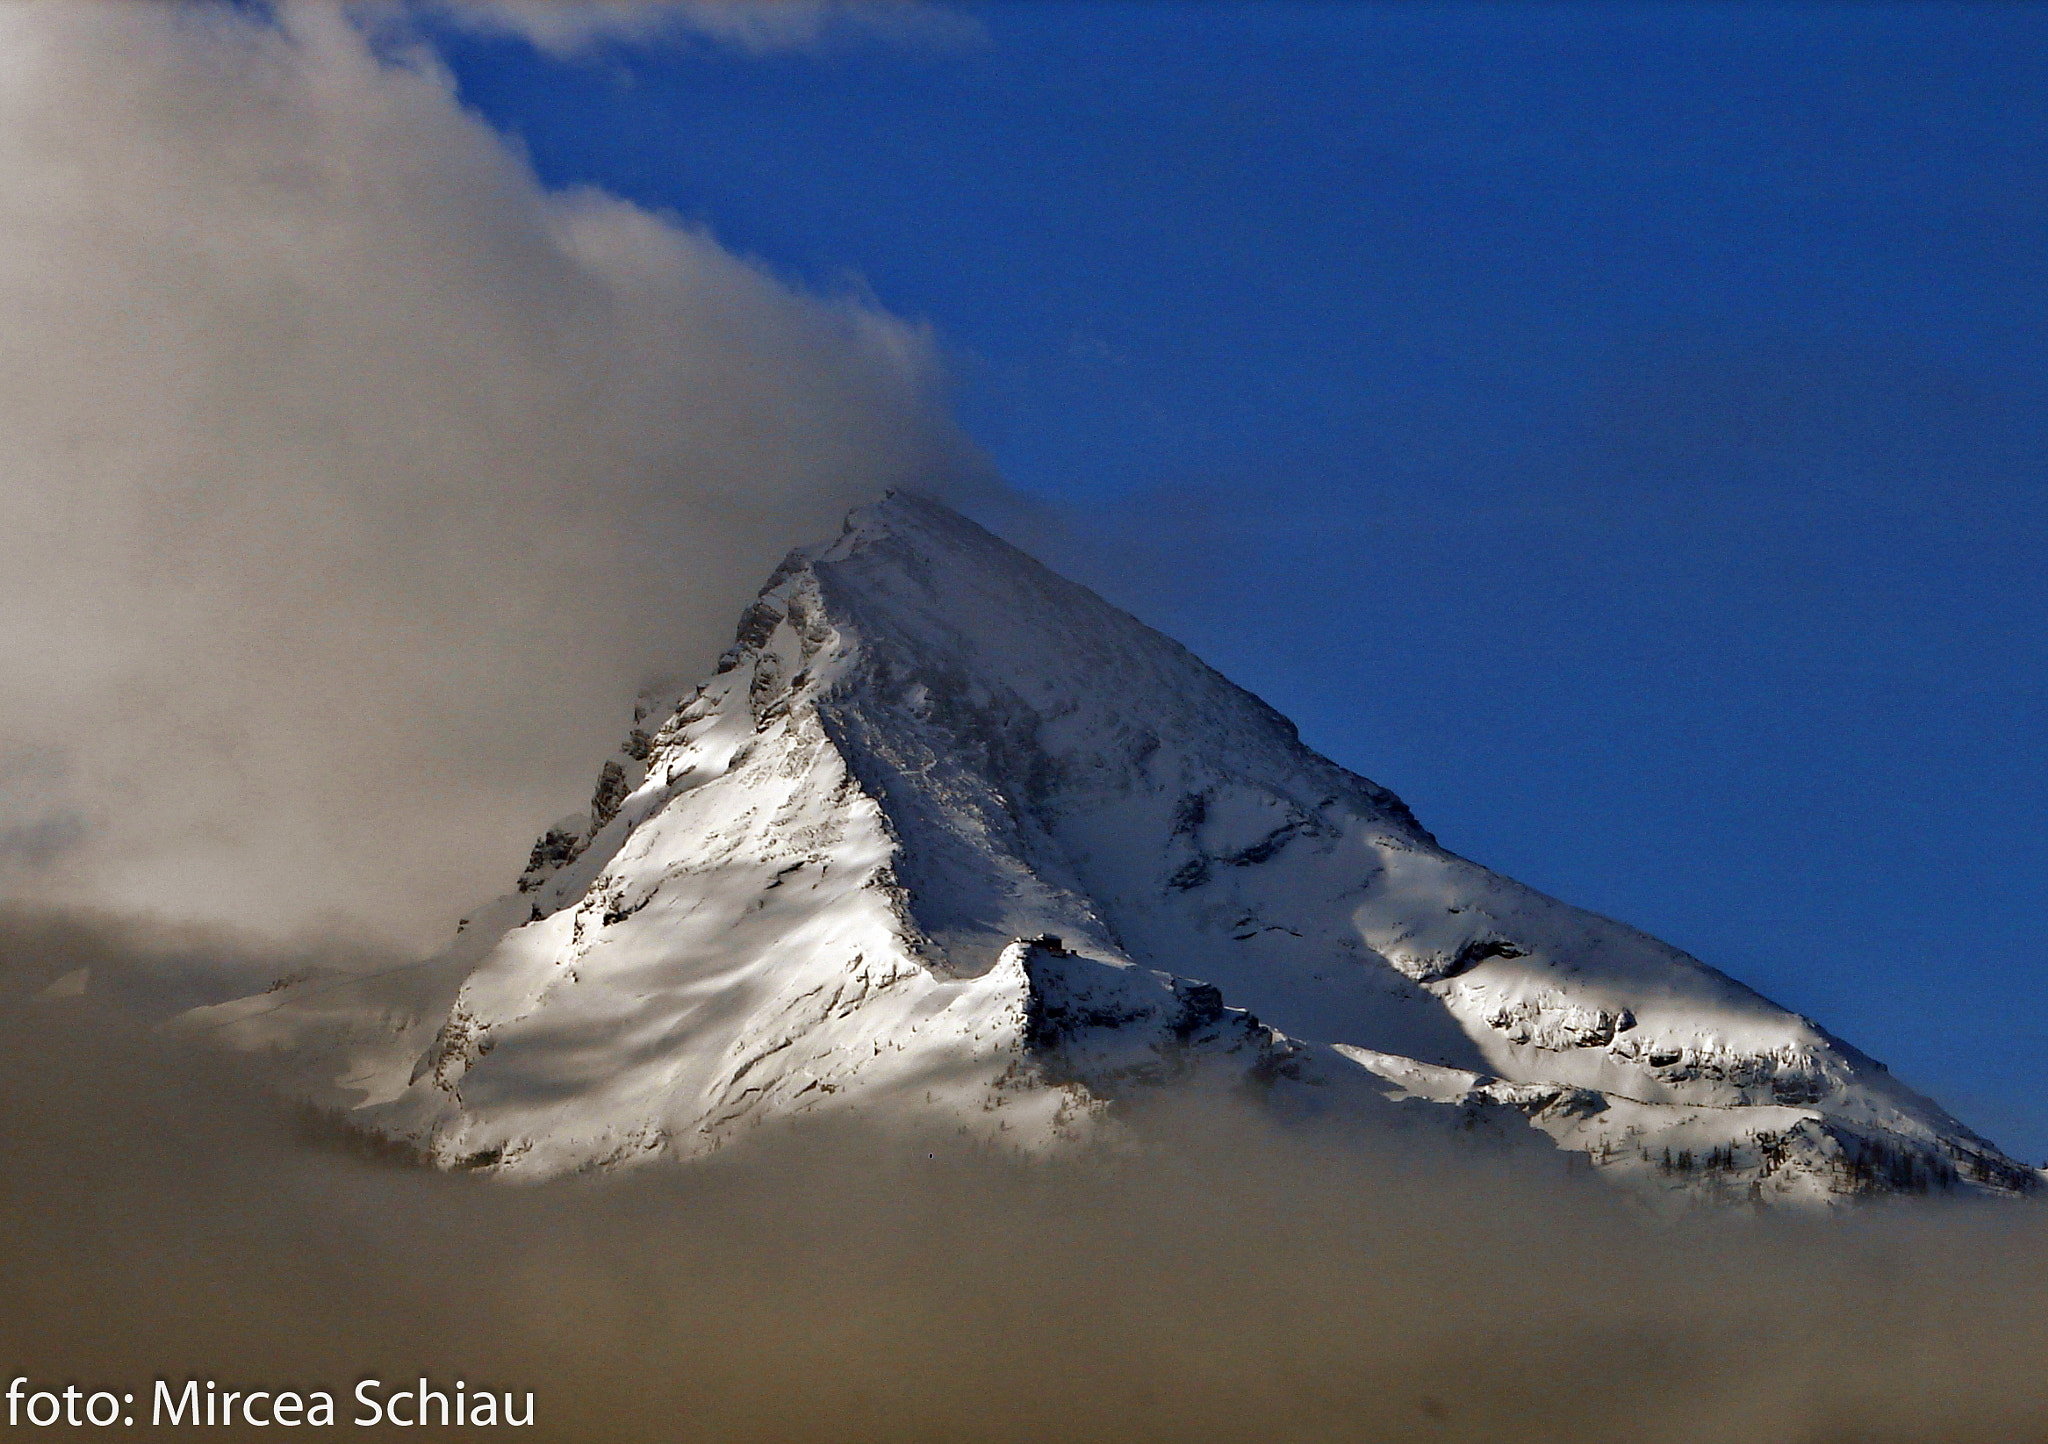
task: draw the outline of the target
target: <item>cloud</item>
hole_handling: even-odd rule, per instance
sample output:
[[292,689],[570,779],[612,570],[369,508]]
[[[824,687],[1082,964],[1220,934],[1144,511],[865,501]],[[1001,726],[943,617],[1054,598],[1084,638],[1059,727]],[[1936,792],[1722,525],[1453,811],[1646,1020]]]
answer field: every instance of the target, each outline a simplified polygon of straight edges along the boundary
[[310,3],[277,10],[74,3],[0,8],[0,669],[0,892],[224,920],[274,930],[330,925],[421,942],[515,873],[533,831],[582,801],[645,673],[705,667],[754,585],[789,544],[832,531],[841,509],[897,482],[938,486],[975,465],[939,408],[933,338],[862,299],[807,295],[694,229],[596,191],[546,192],[511,143],[459,106],[450,78],[421,47],[371,42],[343,11]]
[[[1328,1151],[1302,1135],[1272,1136],[1221,1110],[1152,1124],[1173,1147],[1026,1167],[940,1137],[916,1148],[848,1122],[762,1137],[686,1169],[522,1188],[369,1163],[367,1144],[317,1116],[290,1122],[217,1064],[129,1021],[101,990],[137,962],[161,972],[170,955],[77,925],[29,930],[0,911],[0,1322],[7,1377],[149,1394],[152,1378],[217,1380],[221,1389],[325,1388],[346,1405],[359,1378],[535,1393],[535,1438],[618,1441],[1102,1441],[1383,1440],[1395,1444],[1557,1444],[1667,1438],[1714,1444],[2034,1440],[2048,1406],[2048,1221],[2037,1207],[1894,1208],[1851,1219],[1644,1218],[1586,1179],[1578,1189],[1506,1175],[1472,1134],[1447,1154],[1414,1133]],[[31,992],[82,966],[93,980],[83,995],[35,1002]]]
[[579,54],[607,42],[650,43],[692,34],[751,53],[813,49],[840,35],[864,35],[898,43],[961,45],[980,39],[983,30],[970,16],[920,0],[427,0],[422,12],[458,27],[488,34],[517,35],[555,57]]

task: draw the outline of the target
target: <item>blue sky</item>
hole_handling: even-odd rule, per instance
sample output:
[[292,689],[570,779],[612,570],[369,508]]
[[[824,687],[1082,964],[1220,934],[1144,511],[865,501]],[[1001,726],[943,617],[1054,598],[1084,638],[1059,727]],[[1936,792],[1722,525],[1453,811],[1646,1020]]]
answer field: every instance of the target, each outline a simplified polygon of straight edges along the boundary
[[854,289],[935,329],[954,370],[958,416],[1015,488],[1047,509],[1024,540],[1290,713],[1317,747],[1402,793],[1447,845],[1562,897],[1652,930],[1839,1031],[2022,1156],[2048,1159],[2048,1106],[2033,1081],[2047,1042],[2048,726],[2048,536],[2048,11],[2026,6],[1382,6],[1009,3],[969,7],[979,39],[908,41],[846,35],[809,49],[756,54],[699,40],[547,58],[510,39],[445,38],[464,99],[525,144],[549,185],[592,183],[689,219],[811,289]]

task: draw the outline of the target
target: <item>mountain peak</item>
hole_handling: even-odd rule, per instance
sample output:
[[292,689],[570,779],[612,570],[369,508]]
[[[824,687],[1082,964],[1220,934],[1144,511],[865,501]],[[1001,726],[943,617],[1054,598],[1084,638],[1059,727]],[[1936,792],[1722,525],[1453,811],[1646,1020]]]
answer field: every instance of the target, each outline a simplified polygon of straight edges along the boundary
[[1615,1180],[1692,1197],[1814,1203],[1889,1190],[2026,1191],[2036,1177],[1851,1048],[1671,946],[1528,889],[1442,849],[1392,793],[1306,748],[1287,719],[1173,642],[936,501],[901,491],[852,512],[838,538],[790,553],[746,612],[714,675],[686,694],[644,697],[626,744],[604,767],[590,813],[544,834],[516,891],[477,919],[447,954],[402,976],[233,1003],[209,1016],[241,1045],[292,1050],[368,1126],[411,1139],[441,1161],[540,1174],[698,1155],[768,1121],[842,1110],[1043,1150],[1114,1128],[1131,1094],[1164,1087],[1250,1091],[1282,1116],[1367,1128],[1424,1115],[1586,1160]]

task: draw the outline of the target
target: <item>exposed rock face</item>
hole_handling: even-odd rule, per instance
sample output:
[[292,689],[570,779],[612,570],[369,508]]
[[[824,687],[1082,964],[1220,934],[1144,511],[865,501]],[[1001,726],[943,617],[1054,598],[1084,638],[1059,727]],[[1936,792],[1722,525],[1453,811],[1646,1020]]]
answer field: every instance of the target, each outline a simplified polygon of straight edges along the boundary
[[2027,1191],[2037,1177],[1843,1042],[1653,937],[1560,903],[1444,851],[1393,794],[1303,747],[1289,722],[1171,642],[937,504],[900,494],[855,513],[834,543],[790,555],[748,611],[715,676],[684,695],[645,695],[620,755],[605,763],[588,819],[565,819],[537,842],[518,892],[473,919],[448,954],[397,977],[300,987],[208,1011],[207,1021],[238,1042],[320,1060],[329,1089],[368,1126],[414,1140],[443,1161],[539,1175],[704,1153],[764,1121],[823,1109],[952,1122],[968,1134],[1041,1149],[1100,1130],[1135,1089],[1223,1087],[1293,1116],[1489,1118],[1634,1182],[1734,1200],[1819,1201],[1898,1190]]

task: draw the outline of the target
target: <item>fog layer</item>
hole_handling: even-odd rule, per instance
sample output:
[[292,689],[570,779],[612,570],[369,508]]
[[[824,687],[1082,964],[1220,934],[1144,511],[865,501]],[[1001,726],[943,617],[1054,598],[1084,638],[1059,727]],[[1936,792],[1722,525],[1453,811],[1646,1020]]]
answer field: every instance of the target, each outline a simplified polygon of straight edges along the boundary
[[[1431,1152],[1411,1136],[1384,1156],[1334,1155],[1214,1114],[1181,1123],[1176,1148],[1037,1167],[840,1128],[764,1139],[660,1176],[518,1188],[374,1162],[331,1126],[290,1118],[202,1058],[178,1052],[109,998],[147,995],[167,956],[77,922],[0,927],[0,1354],[11,1378],[149,1394],[154,1379],[334,1392],[346,1429],[359,1379],[533,1392],[537,1437],[587,1440],[1372,1441],[2013,1441],[2048,1437],[2048,1228],[2035,1208],[1882,1212],[1848,1223],[1716,1218],[1649,1224],[1602,1190],[1539,1189],[1488,1169],[1482,1148]],[[83,966],[92,972],[82,996],[37,1000],[31,994]],[[250,957],[242,966],[288,968],[304,959]]]

